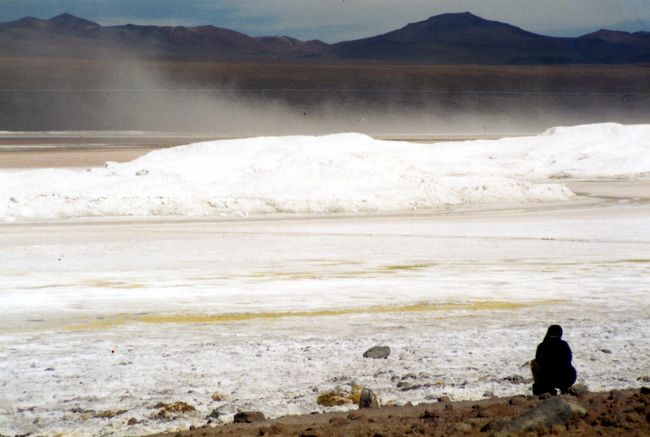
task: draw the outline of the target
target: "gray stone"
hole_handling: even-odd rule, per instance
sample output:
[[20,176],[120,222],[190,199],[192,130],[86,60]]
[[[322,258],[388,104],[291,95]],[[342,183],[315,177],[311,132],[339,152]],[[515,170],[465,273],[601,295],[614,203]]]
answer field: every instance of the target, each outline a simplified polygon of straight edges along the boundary
[[380,359],[384,359],[389,356],[391,352],[390,347],[377,345],[371,348],[364,352],[363,357],[367,358]]
[[407,391],[416,390],[424,388],[430,387],[430,384],[424,384],[410,383],[405,381],[402,381],[398,382],[397,387],[400,391]]
[[583,396],[589,393],[589,391],[588,387],[584,384],[576,384],[569,388],[568,393],[574,396]]
[[531,379],[526,378],[520,375],[512,375],[502,379],[502,381],[506,382],[510,382],[512,384],[527,384],[531,382],[532,382]]
[[525,396],[521,395],[517,395],[510,398],[509,403],[511,405],[515,406],[519,405],[523,405],[526,401],[526,400]]
[[370,389],[364,388],[361,392],[359,403],[359,409],[368,408],[379,408],[379,402],[374,392]]
[[222,415],[221,411],[217,408],[214,408],[207,417],[208,418],[217,419]]
[[499,431],[503,429],[507,426],[508,423],[506,419],[502,418],[497,418],[499,419],[493,420],[484,425],[480,430],[480,432],[484,433],[485,432],[495,431]]
[[459,432],[464,433],[471,432],[472,428],[473,427],[469,424],[465,423],[458,423],[454,425],[455,430]]
[[234,415],[234,423],[247,423],[260,422],[265,420],[264,414],[258,411],[248,411],[246,412],[239,412]]
[[587,411],[582,407],[576,404],[570,403],[559,397],[554,397],[545,401],[537,407],[527,412],[511,421],[504,431],[525,432],[541,428],[549,428],[554,425],[563,424],[567,423],[575,416],[581,417],[585,415]]

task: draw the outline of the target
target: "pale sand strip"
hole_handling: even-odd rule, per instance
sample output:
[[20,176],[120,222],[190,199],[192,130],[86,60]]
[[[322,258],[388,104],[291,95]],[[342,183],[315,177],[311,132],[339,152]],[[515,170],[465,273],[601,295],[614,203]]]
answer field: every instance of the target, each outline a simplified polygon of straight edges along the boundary
[[[107,161],[128,162],[154,150],[202,141],[233,139],[228,137],[194,137],[180,136],[158,137],[124,137],[120,136],[110,137],[65,137],[55,136],[51,137],[39,136],[28,137],[0,135],[0,169],[7,169],[65,167],[94,167],[101,166]],[[482,139],[495,139],[511,135],[441,135],[437,136],[417,135],[408,136],[392,135],[376,137],[379,139],[428,143],[432,143],[444,141],[460,141]]]
[[159,149],[166,146],[160,146],[156,147],[138,147],[83,149],[56,149],[20,151],[13,150],[0,152],[0,169],[12,169],[81,167],[81,168],[102,166],[106,161],[127,162],[137,158],[151,151]]

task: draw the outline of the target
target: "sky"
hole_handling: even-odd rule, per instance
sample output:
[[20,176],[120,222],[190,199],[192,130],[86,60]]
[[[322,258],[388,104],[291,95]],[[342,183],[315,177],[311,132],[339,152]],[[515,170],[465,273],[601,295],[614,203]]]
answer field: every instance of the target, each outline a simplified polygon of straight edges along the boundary
[[379,34],[402,27],[410,22],[420,21],[437,14],[468,11],[485,18],[509,23],[537,33],[559,36],[576,36],[603,28],[633,31],[650,29],[650,0],[0,0],[0,22],[10,21],[26,16],[48,18],[66,12],[106,25],[124,24],[199,25],[209,24],[236,30],[255,36],[266,35],[287,35],[303,39],[320,39],[327,42],[355,39]]

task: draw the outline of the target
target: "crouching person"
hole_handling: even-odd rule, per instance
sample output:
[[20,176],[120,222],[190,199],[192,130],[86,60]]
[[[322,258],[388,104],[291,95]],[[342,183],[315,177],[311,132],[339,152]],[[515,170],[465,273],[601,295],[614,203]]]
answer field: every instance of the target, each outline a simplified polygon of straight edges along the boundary
[[577,375],[576,369],[571,365],[572,357],[572,352],[567,342],[561,339],[563,331],[559,325],[553,325],[548,328],[547,333],[543,341],[537,347],[535,359],[531,361],[531,368],[534,380],[533,387],[533,394],[538,395],[549,393],[553,395],[557,394],[557,388],[562,393],[567,393],[568,389],[575,383]]

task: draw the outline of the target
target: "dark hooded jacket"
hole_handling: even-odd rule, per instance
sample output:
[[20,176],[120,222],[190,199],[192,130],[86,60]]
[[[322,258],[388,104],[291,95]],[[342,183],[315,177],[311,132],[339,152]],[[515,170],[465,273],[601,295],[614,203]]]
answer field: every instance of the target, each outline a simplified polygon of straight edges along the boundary
[[572,352],[567,342],[561,339],[562,335],[562,330],[560,326],[556,325],[552,325],[549,329],[542,343],[539,344],[536,351],[536,359],[546,374],[554,375],[562,374],[572,367]]

